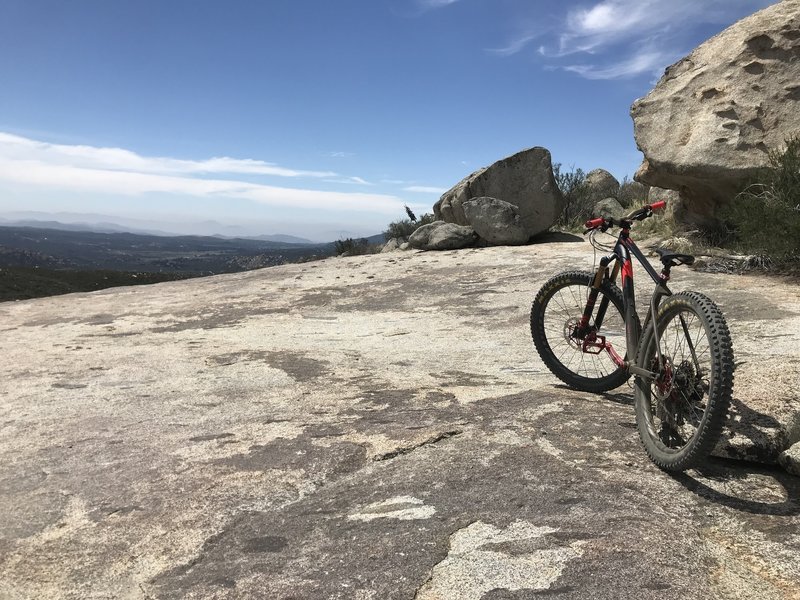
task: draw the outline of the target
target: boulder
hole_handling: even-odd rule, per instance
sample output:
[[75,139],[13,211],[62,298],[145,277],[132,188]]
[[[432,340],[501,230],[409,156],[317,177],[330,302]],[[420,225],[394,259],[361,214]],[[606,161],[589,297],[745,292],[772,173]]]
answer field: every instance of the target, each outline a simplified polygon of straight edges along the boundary
[[612,218],[620,218],[629,212],[622,206],[616,198],[609,197],[595,203],[593,209],[593,216],[597,217]]
[[495,198],[485,197],[471,198],[462,204],[466,218],[480,238],[493,245],[518,245],[526,243],[529,237],[522,224],[518,208],[510,203]]
[[443,195],[433,208],[437,219],[460,225],[470,225],[462,204],[472,198],[489,197],[502,200],[516,207],[527,238],[547,230],[556,220],[563,209],[564,201],[553,174],[550,152],[546,148],[534,147],[517,153],[471,174]]
[[686,57],[669,67],[649,95],[636,101],[631,108],[636,141],[645,158],[634,179],[651,185],[680,191],[687,210],[687,220],[700,223],[712,221],[717,207],[730,200],[757,171],[768,164],[768,152],[782,148],[786,137],[800,130],[800,0],[783,0],[740,21],[702,44]]
[[382,247],[381,253],[385,253],[397,251],[399,250],[400,241],[396,238],[392,238]]
[[589,202],[595,203],[608,198],[615,198],[619,195],[620,184],[616,178],[609,172],[603,169],[594,169],[587,174],[585,178],[584,183],[588,190],[588,196]]
[[477,237],[472,227],[458,225],[441,221],[437,221],[419,228],[409,237],[409,244],[414,248],[424,250],[447,250],[463,248],[474,244]]
[[674,190],[666,189],[655,187],[651,187],[648,192],[647,201],[650,204],[663,200],[667,202],[666,215],[670,216],[678,220],[683,220],[686,213],[686,209],[683,204],[683,200],[678,191]]

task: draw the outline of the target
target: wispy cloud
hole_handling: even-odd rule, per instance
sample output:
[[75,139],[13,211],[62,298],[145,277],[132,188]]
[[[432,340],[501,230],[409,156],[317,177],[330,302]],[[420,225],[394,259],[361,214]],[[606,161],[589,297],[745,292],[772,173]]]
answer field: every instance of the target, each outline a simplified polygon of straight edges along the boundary
[[414,186],[403,187],[404,191],[415,193],[434,194],[442,194],[446,192],[448,188],[443,188],[431,186],[424,186],[414,185]]
[[652,74],[661,70],[665,66],[675,61],[680,55],[669,54],[661,52],[643,52],[642,54],[636,55],[617,63],[600,67],[592,65],[570,65],[562,68],[568,71],[576,73],[588,79],[608,80],[635,76],[644,73]]
[[454,4],[460,0],[417,0],[418,4],[425,9],[432,9],[441,8],[449,5]]
[[336,172],[289,169],[259,160],[216,157],[200,161],[179,159],[164,157],[146,157],[125,149],[82,145],[54,144],[0,132],[0,156],[10,156],[22,160],[29,158],[39,159],[46,158],[49,162],[66,163],[76,166],[89,166],[94,168],[168,174],[211,174],[218,173],[259,175],[298,178],[304,177],[319,178],[338,176]]
[[503,47],[486,49],[488,52],[502,56],[510,56],[518,53],[524,49],[529,44],[537,38],[538,34],[527,34],[513,40]]
[[[714,24],[727,25],[748,14],[775,2],[774,0],[643,0],[600,0],[583,6],[567,9],[548,31],[542,31],[541,25],[518,33],[506,45],[488,51],[500,56],[510,56],[521,52],[537,39],[538,54],[548,61],[547,66],[564,69],[590,79],[616,79],[661,71],[672,62],[689,51],[697,43],[690,34],[696,26]],[[559,64],[561,58],[580,54],[592,56],[585,64]]]
[[351,185],[372,186],[373,184],[360,177],[346,177],[348,178],[329,179],[323,180],[328,183],[344,184]]
[[[335,173],[286,169],[262,161],[249,159],[214,158],[198,161],[161,157],[145,157],[124,149],[77,145],[73,146],[48,143],[0,132],[0,182],[17,186],[105,194],[111,196],[135,196],[158,193],[207,198],[238,198],[260,203],[309,209],[340,210],[356,210],[393,214],[402,209],[403,200],[389,195],[339,192],[307,188],[284,187],[231,178],[207,177],[213,174],[324,178],[333,176],[340,177]],[[343,180],[361,185],[369,183],[358,177],[350,177]]]

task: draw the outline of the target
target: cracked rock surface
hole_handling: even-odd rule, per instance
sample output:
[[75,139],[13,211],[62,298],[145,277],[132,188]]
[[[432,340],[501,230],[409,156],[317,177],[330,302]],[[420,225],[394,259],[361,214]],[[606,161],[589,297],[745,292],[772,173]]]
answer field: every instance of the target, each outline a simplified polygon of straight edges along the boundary
[[783,280],[674,271],[673,289],[699,289],[720,303],[732,331],[737,364],[734,414],[716,453],[749,460],[712,459],[702,469],[671,477],[649,463],[636,434],[630,389],[625,386],[601,397],[567,390],[547,371],[533,351],[528,326],[529,303],[544,281],[560,270],[591,267],[591,253],[583,243],[543,243],[538,245],[351,257],[185,281],[0,304],[0,598],[162,598],[523,599],[550,595],[566,598],[800,598],[800,480],[775,466],[779,454],[797,440],[797,383],[800,370],[798,285]]

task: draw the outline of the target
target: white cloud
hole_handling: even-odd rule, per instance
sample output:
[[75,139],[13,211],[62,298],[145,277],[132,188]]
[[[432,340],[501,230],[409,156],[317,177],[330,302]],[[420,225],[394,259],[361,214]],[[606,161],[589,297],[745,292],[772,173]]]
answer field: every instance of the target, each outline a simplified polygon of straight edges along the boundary
[[646,73],[656,74],[678,57],[659,52],[645,52],[617,63],[601,67],[597,67],[593,65],[572,65],[564,67],[565,70],[576,73],[588,79],[600,79],[604,80],[624,78]]
[[439,194],[444,194],[447,190],[446,188],[442,188],[430,186],[419,186],[415,185],[402,188],[406,191],[414,193]]
[[590,7],[573,9],[568,13],[559,37],[559,47],[557,55],[562,56],[578,52],[594,52],[635,40],[640,41],[657,36],[664,46],[669,48],[669,41],[678,37],[689,28],[702,23],[732,23],[737,17],[770,4],[774,0],[668,0],[603,0]]
[[[0,182],[17,186],[103,194],[110,196],[136,196],[154,193],[182,195],[203,198],[240,198],[263,204],[338,211],[353,210],[392,214],[402,211],[403,201],[391,195],[334,192],[314,189],[282,187],[232,179],[204,177],[209,174],[279,175],[285,177],[323,177],[337,174],[331,173],[283,169],[258,160],[221,158],[193,161],[161,157],[144,157],[124,149],[58,145],[0,133]],[[350,177],[347,182],[363,185],[368,183],[359,177]]]
[[77,145],[52,144],[6,133],[0,132],[0,157],[9,156],[23,160],[29,158],[56,163],[66,163],[76,166],[85,166],[93,168],[167,174],[208,174],[215,173],[246,174],[298,178],[303,177],[315,178],[334,177],[338,174],[334,172],[289,169],[259,160],[216,157],[200,161],[187,160],[163,157],[145,157],[126,149]]
[[[553,24],[532,23],[527,29],[518,30],[516,36],[505,46],[487,51],[500,56],[509,56],[519,53],[537,39],[537,54],[549,63],[546,68],[561,68],[589,79],[614,79],[658,72],[688,52],[698,41],[691,35],[699,24],[729,25],[739,18],[775,2],[775,0],[635,0],[596,0],[585,5],[569,9]],[[558,65],[559,59],[576,54],[589,54],[593,59],[585,64]]]

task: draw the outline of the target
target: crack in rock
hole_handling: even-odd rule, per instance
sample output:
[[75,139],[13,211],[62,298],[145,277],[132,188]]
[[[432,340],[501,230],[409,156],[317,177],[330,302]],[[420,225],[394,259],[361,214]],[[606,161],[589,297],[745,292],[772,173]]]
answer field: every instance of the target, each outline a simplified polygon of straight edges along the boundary
[[405,447],[401,447],[389,452],[377,455],[372,459],[375,461],[381,461],[390,460],[402,455],[408,454],[422,447],[430,445],[434,445],[444,440],[463,434],[463,430],[451,430],[436,435],[417,444]]
[[357,520],[368,522],[375,519],[384,518],[400,520],[414,520],[431,518],[436,512],[435,507],[425,505],[423,501],[411,496],[398,496],[384,501],[373,503],[363,508],[360,512],[349,515],[347,520]]

